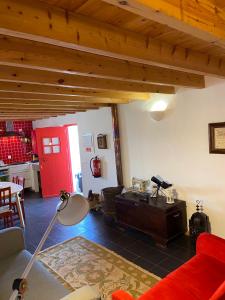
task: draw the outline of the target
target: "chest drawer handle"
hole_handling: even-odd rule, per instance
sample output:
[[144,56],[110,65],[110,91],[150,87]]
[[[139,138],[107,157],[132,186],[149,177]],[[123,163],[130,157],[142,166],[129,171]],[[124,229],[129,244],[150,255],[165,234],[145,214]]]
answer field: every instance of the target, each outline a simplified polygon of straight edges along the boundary
[[178,213],[172,216],[175,218],[176,218],[180,216],[180,213]]

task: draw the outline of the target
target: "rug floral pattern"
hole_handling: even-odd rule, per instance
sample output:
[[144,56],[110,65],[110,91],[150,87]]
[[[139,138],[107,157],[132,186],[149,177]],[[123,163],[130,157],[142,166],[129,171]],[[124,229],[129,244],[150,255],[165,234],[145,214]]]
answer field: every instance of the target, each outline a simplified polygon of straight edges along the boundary
[[74,290],[85,285],[89,285],[94,287],[99,290],[104,300],[111,300],[111,294],[116,290],[121,289],[127,291],[136,298],[158,282],[160,278],[150,273],[121,257],[109,250],[82,237],[77,237],[60,244],[54,246],[43,251],[39,254],[39,260],[68,285]]

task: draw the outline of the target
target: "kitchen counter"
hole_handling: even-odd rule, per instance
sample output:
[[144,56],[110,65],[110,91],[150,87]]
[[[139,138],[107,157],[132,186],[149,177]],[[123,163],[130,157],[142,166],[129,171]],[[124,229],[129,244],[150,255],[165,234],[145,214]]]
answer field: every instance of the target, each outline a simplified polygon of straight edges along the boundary
[[39,161],[30,161],[26,162],[17,162],[9,164],[0,165],[0,168],[4,167],[8,167],[12,166],[21,165],[29,164],[30,165],[35,164],[39,164]]
[[26,178],[25,179],[25,188],[30,188],[36,192],[40,191],[39,190],[38,173],[40,169],[39,168],[39,162],[26,162],[22,163],[16,163],[5,165],[0,166],[0,172],[4,170],[7,174],[9,178],[9,181],[12,181],[12,178],[17,176]]

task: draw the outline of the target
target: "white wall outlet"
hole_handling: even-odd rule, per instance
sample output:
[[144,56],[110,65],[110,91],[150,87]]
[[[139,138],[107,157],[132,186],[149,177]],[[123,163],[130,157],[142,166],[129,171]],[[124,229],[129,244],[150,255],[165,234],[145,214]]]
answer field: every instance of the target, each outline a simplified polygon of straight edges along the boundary
[[8,159],[12,159],[12,156],[10,155],[8,155]]

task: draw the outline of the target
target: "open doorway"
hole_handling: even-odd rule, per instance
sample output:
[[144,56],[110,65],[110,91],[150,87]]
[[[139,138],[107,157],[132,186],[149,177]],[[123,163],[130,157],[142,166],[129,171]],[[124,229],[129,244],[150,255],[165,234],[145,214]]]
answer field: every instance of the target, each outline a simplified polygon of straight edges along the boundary
[[80,152],[79,143],[79,139],[78,126],[76,125],[70,125],[68,127],[69,145],[70,149],[71,165],[73,184],[73,190],[77,193],[82,193],[83,191],[82,180],[81,165]]

